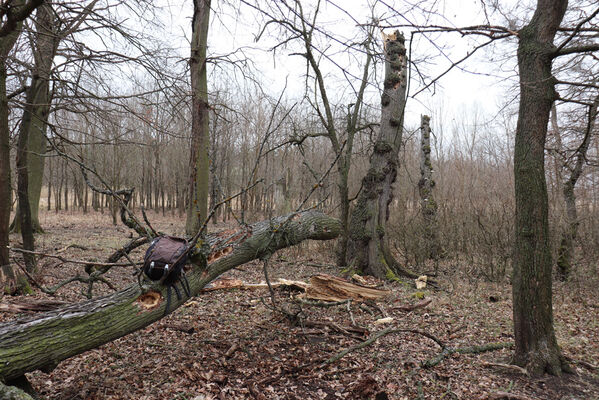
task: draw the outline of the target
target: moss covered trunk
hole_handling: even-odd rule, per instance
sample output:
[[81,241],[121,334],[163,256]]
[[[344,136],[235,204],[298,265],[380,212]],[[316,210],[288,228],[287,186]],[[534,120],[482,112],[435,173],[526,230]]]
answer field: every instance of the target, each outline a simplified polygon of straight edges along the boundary
[[553,39],[566,10],[567,0],[539,0],[534,14],[529,24],[519,31],[518,61],[520,84],[520,101],[515,143],[514,166],[516,212],[513,280],[513,309],[515,344],[514,363],[525,367],[533,374],[549,373],[560,374],[565,366],[554,332],[552,306],[552,265],[548,221],[548,198],[544,165],[545,143],[551,107],[556,98],[555,79],[552,75],[552,63],[554,50]]
[[348,264],[364,273],[383,278],[388,277],[391,271],[388,258],[389,253],[386,248],[385,234],[389,213],[389,206],[393,198],[393,185],[396,179],[399,161],[398,154],[402,139],[403,121],[406,97],[406,52],[403,36],[397,31],[391,35],[387,35],[385,46],[385,73],[384,88],[381,101],[382,109],[380,130],[376,140],[368,171],[362,180],[362,189],[351,217],[349,229],[350,240],[348,244]]
[[209,26],[210,0],[193,0],[194,12],[192,22],[192,35],[190,65],[192,100],[192,121],[190,167],[190,173],[188,186],[189,200],[187,214],[186,230],[187,234],[192,235],[197,231],[207,217],[209,182],[209,117],[206,60],[208,28]]
[[[136,283],[115,294],[76,304],[26,320],[11,321],[0,325],[0,380],[7,382],[37,369],[50,370],[63,360],[99,346],[147,326],[163,317],[166,305],[166,288],[158,284],[146,285],[142,288]],[[306,239],[326,240],[336,238],[340,232],[339,221],[318,212],[307,212],[286,217],[279,217],[254,224],[237,232],[228,231],[208,236],[193,259],[195,263],[187,276],[193,296],[207,284],[226,271],[254,259],[267,256],[279,249],[297,244]],[[183,304],[188,298],[178,300],[174,294],[171,300],[171,311]]]

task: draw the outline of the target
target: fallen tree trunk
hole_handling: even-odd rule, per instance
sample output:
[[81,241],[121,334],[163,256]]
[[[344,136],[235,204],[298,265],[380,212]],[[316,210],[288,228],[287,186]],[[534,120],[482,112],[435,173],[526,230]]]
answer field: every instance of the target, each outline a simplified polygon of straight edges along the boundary
[[[52,370],[60,361],[94,348],[145,327],[165,316],[166,298],[166,288],[160,284],[144,281],[142,288],[136,283],[115,294],[72,305],[36,316],[36,318],[11,321],[0,325],[0,381],[8,382],[21,377],[24,373],[40,369],[46,371]],[[338,220],[317,212],[305,212],[286,217],[280,217],[250,225],[236,232],[230,231],[209,235],[203,242],[199,242],[193,258],[193,268],[187,274],[192,296],[198,294],[203,287],[226,271],[254,259],[267,257],[277,250],[297,244],[307,239],[324,240],[332,239],[339,235],[341,227]],[[184,296],[180,301],[173,294],[169,311],[176,309],[188,299]]]
[[324,274],[319,274],[311,277],[309,283],[301,281],[282,279],[269,283],[263,282],[255,284],[250,283],[246,283],[238,279],[226,278],[222,278],[215,281],[210,286],[203,289],[204,292],[227,289],[244,289],[248,290],[273,288],[282,287],[292,288],[305,292],[299,297],[314,300],[319,300],[329,302],[338,302],[348,300],[352,300],[360,302],[365,301],[376,301],[390,294],[390,291],[379,289],[361,284],[354,284],[344,279]]

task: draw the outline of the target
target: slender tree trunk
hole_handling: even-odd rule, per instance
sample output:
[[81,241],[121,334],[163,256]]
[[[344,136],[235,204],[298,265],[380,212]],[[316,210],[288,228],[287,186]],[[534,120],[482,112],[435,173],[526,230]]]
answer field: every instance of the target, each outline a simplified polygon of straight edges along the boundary
[[340,206],[339,216],[342,226],[342,232],[337,242],[336,254],[337,260],[336,259],[337,266],[341,267],[346,265],[348,254],[348,245],[350,238],[349,227],[350,207],[348,181],[349,171],[349,165],[346,166],[344,161],[341,158],[338,162],[338,173],[339,175],[337,184]]
[[83,213],[86,214],[87,214],[88,210],[88,190],[87,185],[83,185],[82,184],[84,193],[83,198]]
[[403,123],[406,95],[406,71],[407,59],[403,36],[396,30],[385,43],[385,72],[384,89],[381,101],[382,110],[380,131],[375,144],[368,171],[362,180],[362,189],[351,217],[348,256],[349,264],[363,272],[381,278],[390,278],[394,276],[394,272],[411,277],[415,275],[400,268],[391,255],[386,244],[385,235],[389,212],[389,206],[393,198],[393,185],[396,179],[399,162],[398,155],[402,139]]
[[434,198],[432,191],[435,185],[432,175],[433,171],[430,154],[431,153],[430,136],[430,117],[426,115],[422,115],[421,122],[420,173],[421,177],[418,183],[424,232],[424,243],[425,259],[438,260],[440,253],[440,249],[438,237],[437,212],[438,206]]
[[[369,46],[373,37],[369,37],[365,46],[367,54],[360,88],[352,111],[352,105],[348,106],[347,115],[347,124],[346,128],[347,134],[346,147],[338,162],[338,191],[340,199],[340,218],[342,225],[342,233],[338,241],[336,250],[337,266],[345,266],[347,262],[350,234],[349,230],[350,216],[349,179],[349,174],[352,160],[354,139],[357,132],[361,108],[363,103],[364,92],[366,88],[372,59],[372,55]],[[338,140],[331,140],[333,148],[338,149]],[[333,136],[333,131],[328,135]]]
[[48,162],[47,175],[46,173],[48,185],[47,186],[47,192],[48,190],[47,197],[47,211],[51,211],[51,196],[53,187],[52,186],[53,175],[52,162],[52,158],[50,158]]
[[576,161],[569,178],[563,185],[563,190],[566,212],[566,225],[561,235],[560,246],[558,252],[557,268],[561,280],[566,280],[570,277],[572,268],[572,258],[574,250],[574,241],[577,235],[579,222],[576,204],[575,186],[582,173],[595,124],[599,102],[599,95],[589,109],[587,124],[583,141],[576,151]]
[[67,164],[66,161],[63,165],[63,169],[62,173],[64,177],[64,210],[67,211],[69,210],[69,204],[68,206],[69,198],[69,180],[67,168]]
[[59,183],[58,184],[55,191],[55,212],[58,213],[58,211],[62,210],[62,190],[63,182],[64,178],[60,172],[62,163],[60,160],[57,166],[57,174],[60,175]]
[[[25,110],[18,139],[16,160],[17,178],[18,182],[17,187],[17,191],[19,203],[19,220],[21,228],[21,234],[23,242],[23,249],[34,251],[34,238],[28,189],[29,185],[28,180],[28,165],[27,161],[28,153],[27,142],[28,144],[29,131],[28,126],[30,123],[29,119],[32,117],[32,113]],[[35,256],[31,254],[25,254],[24,257],[26,269],[30,272],[35,272]],[[28,91],[26,110],[31,107],[31,101],[35,96],[35,92]]]
[[186,234],[194,234],[207,217],[209,182],[209,113],[206,62],[207,40],[208,34],[210,7],[211,0],[193,0],[194,6],[194,12],[192,22],[192,35],[190,65],[192,98],[192,139],[190,161],[189,194],[189,203],[187,213]]
[[555,79],[552,74],[553,42],[557,30],[566,10],[568,0],[538,0],[536,10],[529,24],[519,31],[518,60],[520,83],[520,102],[515,142],[514,163],[516,214],[515,229],[516,233],[513,269],[513,309],[515,344],[514,363],[525,366],[531,374],[536,375],[546,372],[558,375],[567,367],[558,347],[553,325],[552,298],[552,265],[548,221],[548,199],[544,163],[546,134],[551,107],[557,96],[554,87]]
[[[51,100],[49,88],[50,75],[53,61],[60,40],[57,34],[58,25],[52,5],[46,2],[37,9],[35,20],[36,31],[32,43],[34,59],[34,66],[31,72],[31,83],[27,91],[27,103],[21,124],[21,131],[27,131],[28,140],[26,144],[27,150],[28,191],[29,207],[31,217],[32,229],[36,232],[44,232],[39,222],[39,206],[43,179],[46,147],[46,132]],[[16,232],[20,231],[20,219],[21,207],[19,202],[12,229]]]
[[6,37],[0,37],[0,269],[0,285],[1,293],[14,293],[17,289],[17,278],[15,272],[10,264],[9,253],[9,227],[12,199],[11,176],[10,153],[10,131],[8,121],[8,100],[6,90],[6,80],[7,76],[6,59],[17,39],[20,31],[20,23],[17,29]]

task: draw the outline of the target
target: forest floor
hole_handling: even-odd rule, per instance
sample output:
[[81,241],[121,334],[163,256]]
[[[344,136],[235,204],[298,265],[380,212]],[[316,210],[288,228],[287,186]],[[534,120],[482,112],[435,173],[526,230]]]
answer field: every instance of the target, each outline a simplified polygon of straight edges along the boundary
[[[383,283],[393,293],[375,306],[351,305],[351,315],[345,306],[324,308],[302,305],[299,324],[293,324],[280,313],[271,309],[268,290],[220,290],[203,293],[163,319],[144,329],[65,361],[49,374],[38,371],[28,374],[35,389],[46,399],[360,399],[599,399],[599,281],[596,268],[571,282],[554,284],[555,332],[564,354],[571,359],[577,374],[561,377],[531,378],[514,369],[489,365],[487,363],[508,364],[512,350],[505,349],[476,354],[453,353],[431,368],[423,368],[422,363],[439,355],[441,350],[435,342],[419,333],[398,332],[386,335],[330,364],[322,365],[325,360],[387,328],[418,330],[432,335],[455,349],[513,340],[511,313],[511,290],[508,280],[501,284],[485,282],[467,274],[468,268],[454,260],[440,264],[438,289],[427,288],[422,291],[431,304],[408,312],[401,310],[403,306],[421,301],[413,286],[400,283]],[[130,232],[122,226],[112,226],[108,214],[43,213],[40,220],[47,233],[37,236],[37,250],[75,259],[102,260],[127,241]],[[332,265],[332,243],[306,243],[274,254],[269,266],[271,281],[279,278],[306,280],[312,275],[323,273],[340,276],[341,272]],[[60,265],[57,259],[43,258],[39,263],[39,282],[49,286],[80,271],[81,267],[71,264]],[[252,262],[226,274],[250,283],[264,281],[261,263]],[[156,229],[172,234],[180,234],[184,223],[176,217],[151,214]],[[84,301],[82,285],[73,283],[60,290],[56,299],[72,302]],[[130,268],[114,268],[109,274],[111,282],[120,288],[136,280]],[[277,306],[300,312],[294,291],[276,289]],[[0,312],[0,321],[16,318],[19,314]],[[352,316],[363,331],[349,331]],[[0,301],[5,304],[23,300],[5,296]],[[133,254],[133,258],[142,260],[144,247]],[[394,320],[385,324],[374,323],[385,316]],[[103,286],[95,294],[108,294],[111,290]],[[14,234],[10,239],[14,247],[21,240]],[[35,298],[49,298],[36,290]]]

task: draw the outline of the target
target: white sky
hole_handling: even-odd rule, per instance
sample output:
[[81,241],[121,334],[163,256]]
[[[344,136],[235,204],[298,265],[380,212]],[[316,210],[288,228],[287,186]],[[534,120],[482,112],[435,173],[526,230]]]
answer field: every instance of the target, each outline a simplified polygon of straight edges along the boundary
[[[300,56],[288,56],[292,52],[300,50],[299,44],[291,47],[279,49],[275,55],[267,50],[280,39],[266,34],[257,43],[253,40],[262,27],[262,18],[245,6],[236,9],[230,5],[224,5],[218,0],[213,0],[209,38],[209,55],[225,54],[243,48],[246,56],[250,58],[262,82],[262,88],[274,96],[278,95],[288,80],[287,98],[303,95],[304,86],[305,62]],[[405,124],[412,127],[419,124],[421,113],[436,114],[442,106],[444,114],[457,114],[460,109],[478,108],[491,119],[504,103],[516,96],[508,90],[516,83],[514,56],[509,63],[496,62],[504,56],[506,45],[494,57],[490,50],[483,50],[460,66],[480,74],[475,75],[456,68],[439,80],[438,84],[409,101]],[[378,4],[375,14],[391,23],[405,23],[404,16],[412,21],[449,26],[464,26],[487,23],[479,0],[448,0],[437,3],[439,14],[426,19],[424,13],[414,10],[402,16],[396,15],[383,5]],[[412,46],[412,58],[421,60],[420,68],[427,71],[430,79],[445,70],[451,62],[461,58],[474,47],[472,39],[454,34],[440,34],[433,44],[418,34]],[[189,43],[182,37],[183,32],[189,39],[192,9],[191,0],[170,0],[170,21],[166,23],[174,37],[181,41],[180,50],[182,58],[189,55]],[[353,21],[332,4],[323,2],[318,20],[326,30],[343,40],[354,37],[357,30]],[[369,21],[368,0],[336,0],[357,20],[364,23]],[[327,83],[331,93],[342,93],[347,84],[340,69],[330,65],[323,67],[327,74]],[[333,56],[339,64],[361,77],[361,67],[354,64],[349,56],[339,52]],[[411,95],[421,88],[422,84],[413,79],[410,88]],[[492,23],[500,23],[500,15],[487,10]],[[436,46],[444,49],[446,56],[431,57],[440,53]],[[397,1],[397,10],[405,8],[405,2]],[[222,79],[217,70],[211,75],[213,79]],[[373,104],[378,104],[377,95],[372,91]],[[382,65],[378,65],[378,76],[382,75]],[[509,49],[515,55],[513,44]],[[416,71],[412,70],[412,75],[416,77]],[[427,66],[423,61],[431,61]],[[490,56],[494,61],[488,62]]]

